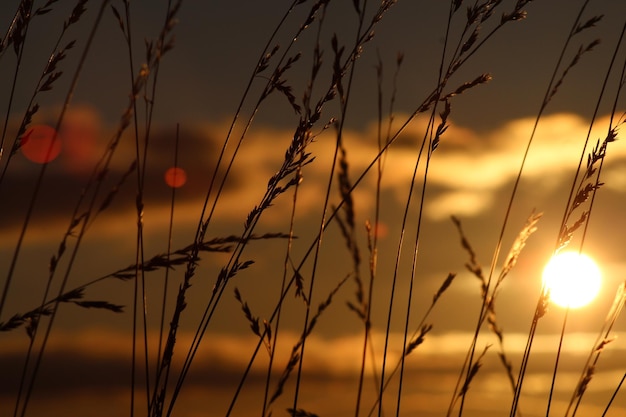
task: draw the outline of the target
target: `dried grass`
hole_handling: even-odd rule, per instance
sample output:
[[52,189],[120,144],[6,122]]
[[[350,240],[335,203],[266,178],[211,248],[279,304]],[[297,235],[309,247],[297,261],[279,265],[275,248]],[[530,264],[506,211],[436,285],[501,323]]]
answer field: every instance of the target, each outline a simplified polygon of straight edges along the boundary
[[[482,0],[469,4],[461,0],[450,1],[436,79],[414,103],[411,112],[402,120],[394,113],[397,97],[404,92],[398,78],[405,54],[397,53],[387,111],[383,107],[383,61],[379,51],[377,64],[378,148],[365,167],[354,163],[345,137],[362,57],[370,52],[378,30],[398,1],[384,0],[375,5],[356,0],[349,7],[354,30],[348,43],[327,27],[334,5],[328,0],[292,0],[252,66],[249,79],[226,135],[206,190],[193,240],[178,250],[171,247],[176,196],[172,190],[169,234],[165,253],[146,256],[144,244],[145,187],[151,165],[149,155],[160,65],[174,46],[174,33],[182,2],[168,3],[165,19],[155,39],[146,41],[144,63],[136,68],[130,1],[110,9],[129,50],[129,101],[123,109],[116,128],[77,201],[59,245],[50,260],[41,302],[0,322],[0,333],[23,327],[30,341],[13,414],[25,417],[57,311],[64,305],[128,314],[122,304],[86,296],[87,290],[97,293],[98,282],[133,283],[130,416],[145,405],[136,392],[141,377],[146,388],[145,412],[152,417],[172,416],[202,343],[210,343],[210,324],[233,319],[219,314],[232,286],[235,301],[256,342],[225,415],[231,416],[262,346],[269,356],[260,415],[266,417],[287,400],[287,413],[294,417],[318,417],[314,409],[302,405],[307,341],[324,320],[346,311],[332,308],[349,281],[355,285],[351,296],[345,297],[350,315],[355,313],[363,339],[363,350],[357,354],[360,367],[354,414],[358,417],[366,400],[372,413],[403,415],[403,386],[411,383],[404,373],[406,359],[420,356],[420,349],[438,328],[431,316],[458,277],[450,271],[436,290],[425,298],[415,288],[421,278],[421,263],[425,205],[429,196],[429,167],[437,162],[437,151],[445,146],[455,112],[454,101],[493,80],[487,71],[469,77],[462,71],[505,26],[526,19],[529,0]],[[571,73],[599,44],[598,40],[584,41],[572,52],[571,43],[603,21],[600,15],[584,19],[585,2],[572,26],[546,90],[513,187],[489,269],[483,268],[457,217],[452,217],[468,259],[464,266],[480,283],[475,297],[481,304],[472,338],[446,413],[466,414],[465,401],[491,351],[489,345],[476,352],[485,323],[498,341],[497,356],[512,388],[510,416],[520,415],[519,402],[535,332],[550,303],[546,288],[539,293],[522,362],[515,365],[505,348],[505,332],[496,313],[497,298],[538,224],[541,214],[531,213],[503,260],[499,260],[528,153],[544,111],[562,89]],[[215,215],[260,111],[274,105],[286,107],[285,118],[294,117],[293,132],[280,162],[236,232],[208,239],[222,220]],[[68,290],[68,283],[85,236],[128,186],[136,174],[136,233],[134,262]],[[582,154],[556,241],[556,253],[580,235],[582,249],[596,194],[602,190],[601,174],[609,146],[616,141],[624,117],[612,122],[604,139]],[[427,117],[427,125],[414,149],[413,174],[407,185],[402,217],[394,213],[399,230],[396,249],[381,246],[379,226],[384,213],[383,197],[387,155],[420,114]],[[87,0],[78,0],[60,27],[60,33],[25,108],[8,154],[0,178],[0,187],[27,137],[28,128],[39,111],[38,97],[57,88],[64,75],[63,65],[78,44],[65,39],[87,10]],[[298,240],[300,190],[317,162],[316,142],[333,138],[334,153],[318,206],[320,217],[313,235]],[[625,302],[622,284],[586,362],[565,414],[574,416],[600,365],[600,356],[613,342],[612,332]],[[12,85],[15,89],[29,28],[41,16],[55,12],[56,0],[49,0],[37,9],[31,0],[21,0],[0,46],[0,60],[11,48],[18,58]],[[244,287],[247,273],[257,272],[259,256],[253,249],[258,244],[272,245],[278,240],[286,241],[281,273],[264,277],[266,287],[278,290],[270,309],[257,306],[258,295]],[[47,168],[42,165],[7,274],[0,302],[0,319],[13,283],[16,265]],[[162,299],[157,302],[160,318],[158,347],[149,344],[148,275],[157,272],[165,272]],[[110,166],[127,129],[134,130],[135,157],[123,172],[114,175]],[[61,124],[108,1],[104,0],[67,92],[57,126]],[[286,231],[259,232],[269,211],[280,204],[290,204],[290,218],[284,223]],[[286,357],[280,356],[285,314],[295,315],[303,327]],[[346,247],[328,273],[323,253],[335,225]],[[212,285],[203,297],[191,296],[200,266],[208,265]],[[371,213],[361,207],[354,191],[367,189],[370,176],[375,175],[374,207]],[[179,331],[190,323],[194,335],[190,345],[180,346]],[[391,383],[396,381],[395,410],[384,410]],[[621,89],[626,81],[624,63],[611,115],[616,116]],[[12,88],[0,148],[4,148],[14,96]],[[189,317],[188,303],[200,299],[201,315]],[[374,346],[373,329],[384,333],[384,347]],[[299,51],[299,38],[313,37],[310,50]],[[364,388],[370,374],[377,394],[366,396]],[[399,326],[403,342],[396,347],[390,333]],[[381,252],[394,266],[379,272]],[[178,279],[175,295],[169,289],[169,280]],[[302,302],[293,307],[287,299],[290,294]],[[279,43],[288,27],[292,28],[283,47]],[[385,313],[382,318],[371,316],[381,305]],[[278,362],[285,363],[282,372],[275,373]],[[309,72],[302,84],[297,74]],[[416,319],[416,305],[425,311]],[[413,256],[404,266],[407,251]],[[605,78],[614,71],[612,61]],[[547,414],[553,399],[549,392]],[[559,369],[556,359],[553,382]],[[300,21],[291,21],[298,11]]]

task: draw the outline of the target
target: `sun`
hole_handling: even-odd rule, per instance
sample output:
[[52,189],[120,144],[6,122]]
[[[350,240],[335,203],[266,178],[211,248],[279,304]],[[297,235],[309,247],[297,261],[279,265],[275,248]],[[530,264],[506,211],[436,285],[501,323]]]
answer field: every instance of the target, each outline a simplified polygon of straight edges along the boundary
[[599,268],[595,262],[587,255],[576,252],[562,252],[552,257],[545,267],[543,273],[543,281],[545,286],[550,292],[550,300],[554,303],[562,307],[577,308],[585,306],[593,300],[599,292],[601,284],[601,273]]

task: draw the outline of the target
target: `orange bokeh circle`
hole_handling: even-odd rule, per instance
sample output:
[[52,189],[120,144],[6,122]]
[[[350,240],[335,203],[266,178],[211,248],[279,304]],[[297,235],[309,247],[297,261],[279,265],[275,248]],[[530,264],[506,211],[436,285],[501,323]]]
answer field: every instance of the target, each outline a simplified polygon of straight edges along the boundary
[[21,150],[25,157],[33,162],[42,164],[50,162],[58,157],[61,151],[61,142],[54,128],[46,125],[35,125],[28,129],[22,138]]
[[170,167],[165,173],[164,178],[167,185],[173,188],[177,188],[182,187],[186,183],[187,179],[187,175],[184,169],[177,167]]

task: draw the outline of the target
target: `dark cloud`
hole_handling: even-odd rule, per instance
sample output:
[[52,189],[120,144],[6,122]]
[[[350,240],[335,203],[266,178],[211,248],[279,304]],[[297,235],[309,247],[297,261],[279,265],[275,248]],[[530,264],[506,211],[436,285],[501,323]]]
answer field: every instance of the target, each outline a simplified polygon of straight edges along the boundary
[[[29,221],[34,224],[51,223],[58,225],[69,224],[71,214],[80,202],[78,213],[85,212],[92,203],[97,211],[109,197],[113,197],[106,209],[108,214],[123,213],[134,210],[137,191],[137,170],[131,171],[136,154],[135,143],[130,132],[126,132],[120,142],[101,182],[92,178],[95,169],[106,154],[107,144],[110,140],[110,128],[104,129],[94,126],[94,138],[85,138],[87,148],[84,155],[72,154],[66,145],[69,138],[68,129],[78,130],[78,124],[95,118],[93,110],[79,109],[70,114],[71,122],[66,123],[60,134],[63,149],[59,157],[48,165],[38,190],[33,217]],[[209,182],[214,173],[216,161],[219,153],[218,129],[199,126],[190,128],[182,127],[179,132],[178,164],[187,172],[187,183],[176,192],[177,201],[184,206],[186,201],[200,199],[208,188]],[[27,160],[19,151],[12,159],[3,161],[8,167],[0,191],[4,195],[3,214],[0,223],[5,229],[18,228],[23,223],[28,206],[36,189],[42,166]],[[146,155],[144,182],[144,203],[148,206],[169,204],[172,197],[171,188],[167,186],[164,177],[166,170],[174,165],[176,130],[171,128],[155,128],[149,139],[149,151]],[[226,185],[226,191],[238,185],[237,175],[233,174],[231,179]],[[143,144],[146,138],[140,137],[140,153],[143,161]],[[223,174],[223,168],[217,174],[219,179]],[[76,163],[82,164],[79,170]]]
[[[483,134],[480,156],[467,151],[466,142],[476,142],[477,134],[453,124],[450,128],[451,142],[444,140],[432,159],[424,203],[424,221],[421,231],[416,293],[425,300],[432,296],[449,272],[463,273],[466,256],[449,215],[460,218],[484,268],[488,270],[513,187],[531,121],[524,119],[506,124],[496,131]],[[570,114],[547,117],[536,138],[511,212],[498,267],[532,211],[544,213],[537,232],[531,237],[520,259],[519,272],[514,270],[503,293],[520,291],[532,300],[538,296],[541,268],[553,249],[580,148],[581,137],[585,137],[585,121]],[[260,201],[268,180],[279,167],[290,138],[288,130],[260,126],[251,130],[239,149],[226,186],[219,200],[210,236],[238,235],[248,212]],[[189,182],[176,192],[176,248],[190,245],[219,149],[219,139],[227,129],[225,124],[206,125],[181,129],[179,163],[187,170]],[[134,173],[129,176],[110,206],[98,217],[88,233],[91,242],[81,253],[81,257],[109,267],[100,269],[103,274],[128,265],[135,259],[129,254],[122,260],[115,258],[134,243],[136,180]],[[400,221],[417,153],[417,139],[391,148],[385,159],[381,217],[385,230],[379,254],[379,271],[387,275],[393,271],[401,225]],[[169,219],[171,191],[163,182],[163,174],[173,159],[175,129],[154,128],[151,136],[144,199],[147,243],[165,242]],[[44,187],[34,215],[31,240],[59,243],[83,184],[59,164],[52,163],[43,184],[56,184],[53,188]],[[316,160],[305,168],[298,198],[296,235],[299,253],[314,243],[318,230],[320,203],[332,159],[333,135],[323,134],[309,147]],[[618,235],[612,238],[615,243],[601,250],[603,240],[620,221],[614,214],[614,208],[620,206],[624,191],[607,183],[600,191],[586,245],[593,255],[608,263],[606,297],[610,298],[618,282],[615,273],[622,268],[618,250],[621,244]],[[273,284],[265,286],[254,278],[244,292],[269,294],[274,290],[282,273],[282,241],[254,243],[254,254],[249,255],[256,263],[249,274],[270,278]],[[479,284],[474,278],[463,276],[449,290],[450,305],[463,305],[464,314],[441,314],[439,325],[444,329],[463,329],[470,321],[479,305],[464,301],[468,296],[479,302]],[[350,273],[350,264],[340,257],[349,256],[337,227],[331,223],[324,240],[329,248],[319,269],[330,278],[322,284],[319,297],[329,292],[342,275]],[[344,135],[351,178],[357,178],[377,153],[373,132],[348,131]],[[26,183],[15,191],[2,222],[16,231],[23,217],[37,166],[22,160],[12,176]],[[257,232],[288,232],[292,199],[281,196],[263,215]],[[356,222],[360,225],[373,218],[375,181],[372,173],[355,189]],[[98,202],[112,189],[134,157],[134,143],[126,136],[119,149]],[[525,312],[523,318],[511,323],[509,330],[520,331],[527,325],[533,304],[522,298],[511,297],[510,306]],[[411,268],[411,247],[404,246],[400,272],[402,287],[407,286]],[[607,172],[616,172],[624,152],[617,141],[608,153]],[[414,196],[405,233],[411,243],[417,226],[418,198]],[[339,334],[355,324],[344,314],[324,332]],[[107,251],[107,261],[99,260],[98,242],[116,242],[116,250]],[[269,313],[273,307],[274,296],[257,300],[259,308]],[[206,254],[209,269],[220,268],[222,260],[213,254]],[[377,316],[385,317],[385,302],[373,306]],[[46,266],[56,247],[43,252],[42,266]],[[164,245],[148,249],[148,258],[165,250]],[[423,125],[418,121],[406,136],[419,134]],[[238,137],[235,132],[225,160],[229,160]],[[348,284],[339,296],[350,299],[353,288]],[[562,156],[547,163],[543,155],[556,153]],[[11,248],[15,241],[5,238],[5,245]],[[364,228],[359,227],[356,232],[364,239]],[[228,307],[239,316],[238,306]],[[388,289],[380,289],[386,300]],[[339,201],[334,192],[330,202]],[[301,260],[294,255],[294,264]]]

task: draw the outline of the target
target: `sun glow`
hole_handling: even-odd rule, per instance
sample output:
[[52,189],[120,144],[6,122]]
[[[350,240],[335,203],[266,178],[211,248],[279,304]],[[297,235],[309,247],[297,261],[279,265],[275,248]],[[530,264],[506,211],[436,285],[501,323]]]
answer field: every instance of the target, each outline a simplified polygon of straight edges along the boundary
[[594,299],[599,292],[601,284],[601,273],[599,268],[595,262],[588,256],[577,252],[564,252],[553,256],[544,269],[543,274],[543,279],[546,289],[550,291],[550,300],[554,303],[562,307],[578,308],[586,305]]

